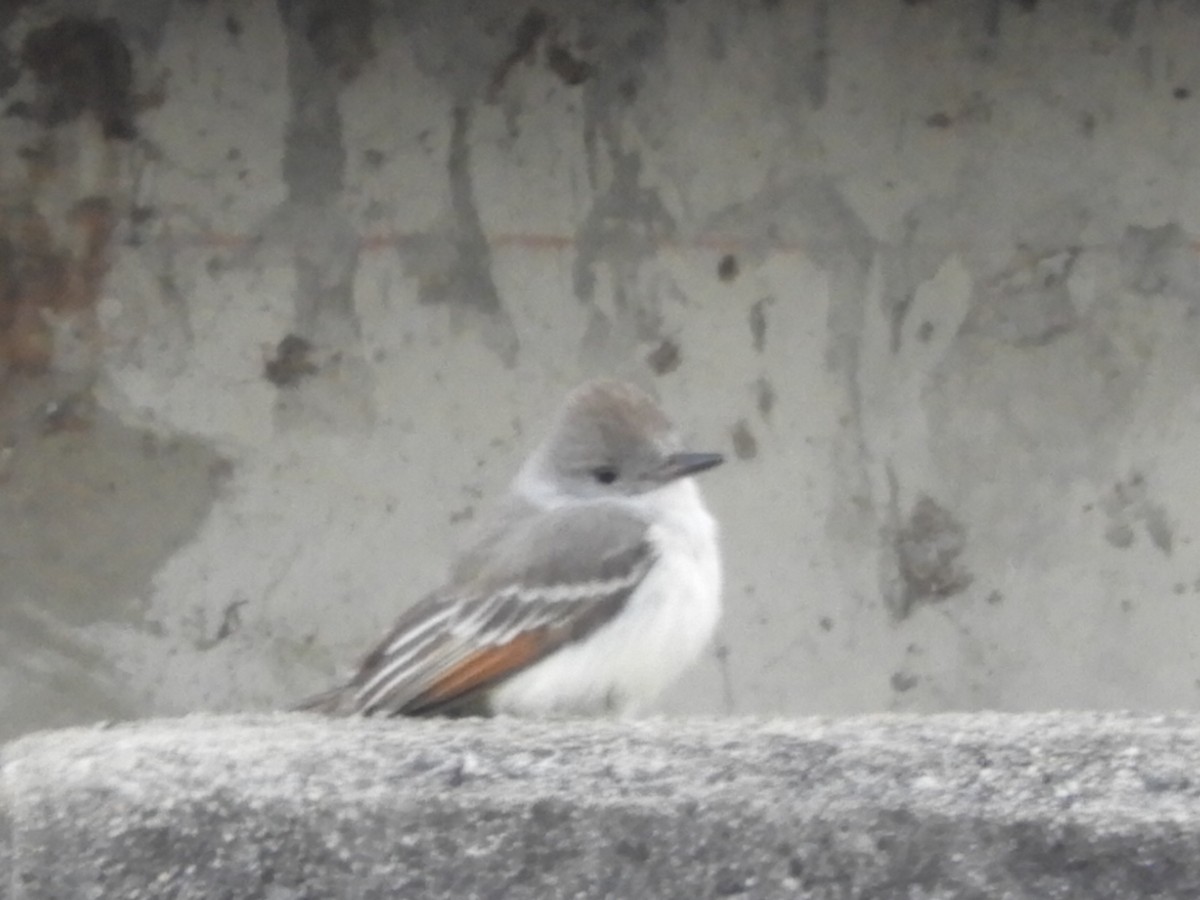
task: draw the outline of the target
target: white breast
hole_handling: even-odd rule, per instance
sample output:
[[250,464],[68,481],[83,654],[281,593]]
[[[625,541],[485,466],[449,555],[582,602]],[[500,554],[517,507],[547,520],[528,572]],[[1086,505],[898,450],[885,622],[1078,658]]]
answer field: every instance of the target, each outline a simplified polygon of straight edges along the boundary
[[658,561],[619,615],[586,638],[555,651],[550,656],[498,686],[491,699],[496,712],[525,716],[586,715],[637,711],[651,702],[693,662],[710,640],[720,616],[721,568],[716,523],[705,507],[694,481],[686,478],[635,500],[654,524],[648,533],[658,552]]

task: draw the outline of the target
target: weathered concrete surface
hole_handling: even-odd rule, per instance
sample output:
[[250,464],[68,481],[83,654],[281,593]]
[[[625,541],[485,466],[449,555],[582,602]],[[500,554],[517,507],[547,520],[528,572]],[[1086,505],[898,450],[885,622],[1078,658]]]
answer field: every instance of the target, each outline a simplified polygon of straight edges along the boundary
[[1046,2],[463,0],[236,2],[28,0],[0,5],[0,737],[91,718],[276,708],[331,683],[399,613],[442,578],[449,553],[508,479],[565,390],[598,373],[637,378],[658,395],[695,443],[731,455],[704,488],[724,528],[729,590],[719,646],[663,703],[665,712],[805,715],[901,709],[1197,708],[1200,619],[1200,53],[1200,5],[1189,0]]
[[843,720],[579,722],[328,721],[298,716],[187,719],[36,735],[4,748],[0,773],[0,821],[11,830],[0,852],[0,897],[10,900],[77,898],[455,898],[705,897],[920,898],[1178,898],[1200,896],[1200,718],[1086,714],[1006,716],[996,714]]

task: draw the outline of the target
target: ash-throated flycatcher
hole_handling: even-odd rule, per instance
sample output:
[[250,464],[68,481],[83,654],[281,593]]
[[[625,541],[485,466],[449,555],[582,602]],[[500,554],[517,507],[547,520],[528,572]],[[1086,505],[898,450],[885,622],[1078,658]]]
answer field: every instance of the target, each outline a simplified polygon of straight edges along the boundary
[[492,519],[454,564],[448,583],[406,612],[346,684],[303,703],[300,708],[337,715],[509,714],[521,716],[594,715],[631,712],[649,703],[697,657],[711,637],[720,614],[721,567],[716,526],[691,476],[722,463],[720,454],[683,451],[673,424],[654,401],[639,389],[624,383],[600,381],[584,384],[569,396],[545,440],[525,462]]

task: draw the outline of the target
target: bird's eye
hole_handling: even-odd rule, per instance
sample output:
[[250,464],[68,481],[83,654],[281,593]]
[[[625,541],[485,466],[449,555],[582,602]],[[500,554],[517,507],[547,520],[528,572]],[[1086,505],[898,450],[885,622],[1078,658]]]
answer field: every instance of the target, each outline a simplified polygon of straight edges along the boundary
[[613,466],[606,465],[597,467],[592,470],[592,476],[599,484],[609,485],[613,483],[617,480],[619,474],[617,468]]

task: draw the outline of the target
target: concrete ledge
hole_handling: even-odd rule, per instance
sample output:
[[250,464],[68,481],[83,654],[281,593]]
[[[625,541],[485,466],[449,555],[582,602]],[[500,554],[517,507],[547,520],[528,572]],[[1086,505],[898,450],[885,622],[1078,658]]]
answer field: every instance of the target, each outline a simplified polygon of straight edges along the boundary
[[334,721],[284,714],[264,717],[199,717],[34,735],[4,747],[0,760],[0,898],[266,898],[547,898],[570,897],[1070,898],[1198,897],[1200,891],[1200,718],[1099,715],[873,717],[845,720],[756,721],[742,720],[532,723],[509,721]]

